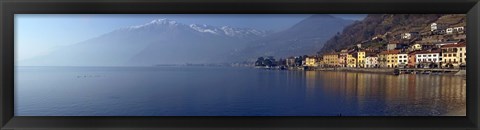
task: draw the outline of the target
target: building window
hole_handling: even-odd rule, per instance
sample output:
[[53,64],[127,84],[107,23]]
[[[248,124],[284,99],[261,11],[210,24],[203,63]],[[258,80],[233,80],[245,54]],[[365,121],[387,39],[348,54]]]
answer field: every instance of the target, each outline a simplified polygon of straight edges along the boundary
[[463,62],[461,58],[460,61],[461,62]]
[[447,54],[442,55],[445,57],[447,57]]
[[462,57],[462,53],[460,53],[460,57]]
[[456,54],[453,54],[454,57],[456,57]]
[[428,57],[431,57],[431,55],[428,55]]

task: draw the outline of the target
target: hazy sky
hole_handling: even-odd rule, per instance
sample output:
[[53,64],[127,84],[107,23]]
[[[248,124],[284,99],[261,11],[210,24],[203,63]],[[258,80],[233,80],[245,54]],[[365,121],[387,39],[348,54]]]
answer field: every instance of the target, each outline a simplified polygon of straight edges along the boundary
[[[58,47],[64,46],[77,43],[112,31],[120,28],[148,23],[154,19],[165,18],[171,19],[186,24],[207,24],[217,26],[221,26],[226,25],[236,27],[246,27],[264,30],[268,30],[277,31],[285,29],[311,15],[312,14],[163,14],[159,15],[145,14],[83,14],[15,14],[15,36],[16,60],[22,60],[45,54]],[[363,19],[367,15],[359,14],[335,14],[334,16],[346,19],[359,20]]]

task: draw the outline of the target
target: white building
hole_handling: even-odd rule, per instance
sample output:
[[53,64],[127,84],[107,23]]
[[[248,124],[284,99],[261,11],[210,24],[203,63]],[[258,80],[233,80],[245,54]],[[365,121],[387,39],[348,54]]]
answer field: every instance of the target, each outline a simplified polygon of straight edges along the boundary
[[365,62],[366,69],[367,68],[374,68],[379,67],[378,62],[378,57],[376,56],[367,56]]
[[355,45],[359,48],[362,48],[362,44],[360,43]]
[[404,33],[401,35],[402,39],[411,39],[412,35],[411,33]]
[[401,68],[406,67],[408,64],[408,54],[404,53],[400,53],[397,55],[398,59],[398,66]]
[[441,50],[439,49],[435,50],[430,50],[420,51],[415,54],[416,56],[416,67],[419,68],[436,68],[440,66],[441,65],[442,57],[440,53],[441,53]]
[[446,30],[446,34],[453,34],[453,28],[447,28]]
[[437,30],[438,28],[437,23],[433,23],[429,26],[431,26],[431,30],[432,32]]

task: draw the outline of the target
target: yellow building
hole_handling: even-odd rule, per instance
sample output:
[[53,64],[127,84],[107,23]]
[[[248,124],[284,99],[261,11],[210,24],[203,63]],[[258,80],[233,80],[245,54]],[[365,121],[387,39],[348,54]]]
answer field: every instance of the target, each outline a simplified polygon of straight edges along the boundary
[[387,57],[388,51],[382,51],[382,52],[378,54],[378,61],[377,59],[378,63],[378,66],[381,68],[387,68]]
[[347,58],[347,67],[355,68],[357,65],[356,53],[354,52],[350,53],[348,53]]
[[316,67],[317,65],[317,58],[312,56],[313,57],[308,56],[310,57],[306,57],[305,62],[305,66],[312,67]]
[[417,43],[415,45],[414,43],[411,47],[410,45],[410,51],[422,50],[422,45],[421,45]]
[[338,60],[340,61],[338,61],[340,66],[343,67],[347,67],[348,65],[348,61],[347,63],[348,59],[347,57],[348,53],[348,50],[346,49],[342,50],[341,51],[339,54],[339,56]]
[[325,65],[325,67],[338,67],[339,65],[339,55],[336,53],[326,53],[328,54],[324,54],[323,57],[323,62]]
[[386,55],[387,63],[387,67],[390,68],[397,68],[398,66],[398,58],[399,50],[389,50],[391,51],[387,51]]
[[460,66],[461,65],[466,65],[466,44],[464,43],[456,43],[458,44],[453,44],[445,45],[441,47],[442,51],[442,67],[449,68],[455,67],[455,68]]
[[365,60],[366,56],[364,55],[366,55],[365,51],[360,51],[358,52],[357,53],[357,63],[358,63],[357,67],[364,68],[365,68],[366,65]]

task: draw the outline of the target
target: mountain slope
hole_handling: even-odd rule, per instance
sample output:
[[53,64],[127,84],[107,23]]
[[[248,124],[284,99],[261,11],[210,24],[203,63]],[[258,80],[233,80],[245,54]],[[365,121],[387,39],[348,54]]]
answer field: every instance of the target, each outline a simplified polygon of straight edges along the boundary
[[309,54],[313,54],[319,50],[328,39],[338,33],[346,26],[352,23],[354,21],[339,18],[326,14],[317,14],[309,17],[286,30],[270,35],[259,40],[253,42],[245,49],[240,52],[235,56],[242,57],[247,60],[255,60],[258,56],[263,56],[285,57],[292,56]]
[[390,34],[387,36],[393,36],[398,35],[404,32],[417,32],[428,31],[431,23],[435,22],[438,23],[450,25],[455,25],[459,24],[464,23],[465,19],[463,19],[462,14],[447,15],[443,14],[369,14],[364,20],[356,22],[349,26],[344,29],[341,34],[336,35],[327,41],[323,48],[320,51],[320,53],[329,52],[327,51],[337,50],[347,46],[352,45],[359,43],[363,41],[369,40],[373,37],[379,35]]

